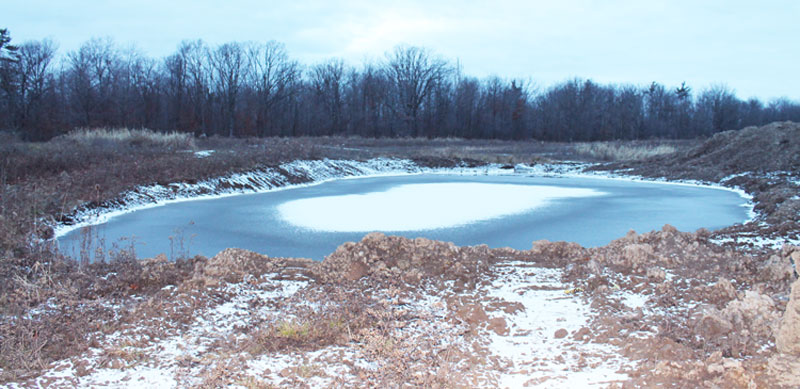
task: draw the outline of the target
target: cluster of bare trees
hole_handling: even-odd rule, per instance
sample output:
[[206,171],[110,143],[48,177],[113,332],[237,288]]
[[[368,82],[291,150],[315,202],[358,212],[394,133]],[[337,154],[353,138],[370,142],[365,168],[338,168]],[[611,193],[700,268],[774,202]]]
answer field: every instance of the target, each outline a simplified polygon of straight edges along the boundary
[[354,67],[337,58],[307,67],[290,58],[284,46],[277,42],[233,42],[211,47],[201,41],[184,41],[172,55],[156,60],[133,49],[123,49],[108,39],[93,39],[62,57],[57,56],[57,45],[49,40],[27,42],[12,47],[7,30],[0,30],[0,129],[16,130],[28,139],[43,140],[76,127],[130,127],[226,136],[358,135],[368,137],[444,137],[530,139],[565,141],[653,138],[687,138],[779,120],[800,120],[800,103],[782,99],[765,104],[755,99],[742,101],[726,86],[714,86],[696,94],[685,84],[670,89],[655,82],[647,87],[600,85],[588,80],[573,79],[539,91],[530,83],[493,77],[481,80],[463,75],[458,67],[423,48],[401,46],[386,54],[385,60]]

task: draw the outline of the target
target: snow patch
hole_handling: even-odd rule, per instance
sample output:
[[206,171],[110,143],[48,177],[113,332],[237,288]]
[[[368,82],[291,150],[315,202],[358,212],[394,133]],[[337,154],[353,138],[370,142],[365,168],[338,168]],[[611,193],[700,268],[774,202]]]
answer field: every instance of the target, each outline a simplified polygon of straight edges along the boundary
[[737,236],[735,237],[726,237],[711,239],[712,242],[722,245],[723,244],[732,242],[741,245],[751,245],[757,247],[778,250],[782,248],[784,244],[788,244],[796,246],[800,246],[800,239],[796,239],[787,237],[774,237],[752,236],[751,237],[745,236]]
[[351,232],[368,231],[401,231],[435,229],[458,226],[524,212],[539,208],[557,199],[596,196],[604,193],[588,189],[528,185],[470,183],[403,184],[382,192],[373,192],[364,194],[318,197],[289,201],[280,205],[278,211],[283,219],[295,225],[313,230]]
[[[510,331],[507,335],[490,334],[490,351],[506,360],[509,365],[508,372],[500,377],[500,387],[578,387],[607,386],[610,382],[627,379],[626,375],[617,373],[622,367],[630,364],[613,346],[605,344],[587,343],[573,339],[573,334],[588,326],[591,318],[591,309],[588,303],[576,295],[564,293],[568,286],[560,282],[563,270],[533,267],[522,262],[502,264],[507,268],[491,284],[487,295],[520,304],[525,308],[520,312],[503,314]],[[558,337],[555,332],[561,329],[566,330],[567,336]]]
[[194,156],[197,158],[204,158],[208,157],[216,151],[214,150],[199,150],[201,151],[196,151],[194,152]]

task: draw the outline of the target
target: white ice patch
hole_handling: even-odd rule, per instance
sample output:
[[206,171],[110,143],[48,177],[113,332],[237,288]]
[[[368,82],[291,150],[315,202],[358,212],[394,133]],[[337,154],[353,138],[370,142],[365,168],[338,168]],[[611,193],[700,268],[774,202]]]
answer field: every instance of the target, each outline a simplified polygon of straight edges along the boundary
[[200,158],[204,158],[209,157],[213,152],[214,154],[215,150],[202,150],[198,151],[195,151],[194,153],[195,157]]
[[435,229],[458,226],[525,212],[541,207],[556,199],[596,196],[604,193],[590,189],[527,185],[472,183],[433,183],[400,185],[383,192],[335,196],[326,196],[288,201],[277,208],[281,217],[294,225],[315,230],[347,232],[376,231],[409,231]]

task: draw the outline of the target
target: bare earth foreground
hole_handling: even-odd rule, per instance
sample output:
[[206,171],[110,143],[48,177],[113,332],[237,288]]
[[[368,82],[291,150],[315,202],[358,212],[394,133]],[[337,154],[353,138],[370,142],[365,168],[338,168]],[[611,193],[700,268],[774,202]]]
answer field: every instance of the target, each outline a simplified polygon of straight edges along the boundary
[[[44,375],[18,385],[95,386],[100,385],[215,386],[236,385],[247,387],[294,386],[524,386],[651,386],[669,384],[745,387],[799,386],[800,282],[795,280],[792,295],[787,292],[794,277],[791,261],[800,259],[800,249],[788,246],[765,260],[720,248],[703,234],[681,233],[667,226],[661,231],[638,235],[633,233],[602,248],[586,249],[571,243],[535,242],[531,251],[463,247],[422,239],[412,240],[371,233],[360,242],[343,245],[323,262],[268,257],[231,248],[208,260],[197,258],[190,278],[176,286],[168,286],[143,301],[97,302],[112,305],[115,317],[97,318],[91,348],[81,355],[57,362]],[[146,261],[142,270],[156,279],[176,265],[163,258]],[[110,334],[103,331],[106,321],[125,318],[126,327]]]
[[[271,257],[231,248],[211,258],[197,257],[172,263],[164,256],[128,264],[126,271],[109,271],[91,287],[104,298],[61,300],[54,296],[20,316],[3,315],[4,334],[18,322],[51,317],[83,323],[79,335],[88,345],[30,375],[2,372],[11,387],[140,386],[169,387],[317,387],[334,386],[357,387],[653,387],[800,387],[800,284],[795,266],[800,257],[800,247],[785,244],[781,247],[760,246],[753,243],[798,241],[798,154],[776,138],[771,159],[784,159],[783,164],[756,171],[722,155],[718,135],[697,148],[710,149],[699,155],[696,148],[671,159],[683,164],[669,167],[669,175],[654,171],[666,164],[659,160],[611,167],[619,172],[741,185],[753,195],[759,215],[753,222],[721,231],[679,232],[670,226],[643,234],[631,233],[600,248],[584,248],[574,243],[538,241],[527,251],[483,247],[457,247],[449,243],[371,234],[356,243],[345,243],[323,261]],[[796,138],[800,126],[786,123],[760,129]],[[723,149],[740,142],[744,148],[753,145],[747,128],[723,142]],[[707,177],[697,161],[712,154],[727,164],[707,162],[719,177]]]

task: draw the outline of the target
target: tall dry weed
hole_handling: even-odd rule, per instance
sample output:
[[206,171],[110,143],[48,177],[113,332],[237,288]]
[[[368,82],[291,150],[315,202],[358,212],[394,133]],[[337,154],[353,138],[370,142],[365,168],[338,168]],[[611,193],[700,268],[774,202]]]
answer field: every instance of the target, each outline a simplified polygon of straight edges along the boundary
[[196,145],[192,133],[165,132],[157,132],[147,129],[138,129],[118,128],[112,129],[106,128],[84,129],[76,129],[61,137],[64,140],[75,142],[83,145],[90,146],[125,145],[137,147],[162,147],[175,150],[196,150]]
[[630,143],[608,142],[595,142],[591,143],[580,143],[575,145],[575,149],[576,153],[593,159],[605,161],[639,161],[648,159],[653,157],[671,154],[676,152],[677,148],[673,145],[661,144],[642,144]]

